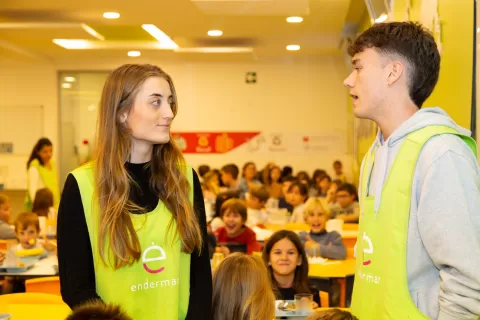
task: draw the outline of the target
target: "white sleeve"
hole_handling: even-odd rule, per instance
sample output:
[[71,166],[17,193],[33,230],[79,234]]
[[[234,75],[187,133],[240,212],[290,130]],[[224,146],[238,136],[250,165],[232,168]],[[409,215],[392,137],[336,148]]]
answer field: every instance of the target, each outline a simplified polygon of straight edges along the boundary
[[28,178],[29,180],[28,193],[32,202],[34,201],[36,193],[40,186],[40,175],[36,167],[31,166],[28,170]]

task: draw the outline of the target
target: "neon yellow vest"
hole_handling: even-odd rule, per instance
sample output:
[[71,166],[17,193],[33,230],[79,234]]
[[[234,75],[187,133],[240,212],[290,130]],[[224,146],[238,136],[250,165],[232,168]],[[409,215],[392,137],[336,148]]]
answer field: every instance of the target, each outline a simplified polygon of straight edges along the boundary
[[[51,167],[51,170],[43,166],[39,163],[38,159],[35,159],[30,163],[29,167],[35,167],[38,171],[41,179],[46,188],[47,188],[53,193],[54,201],[54,206],[57,210],[60,199],[60,193],[59,189],[57,173],[54,161],[52,159],[50,163]],[[34,199],[31,199],[28,190],[26,196],[24,205],[26,211],[31,211],[32,209]],[[31,189],[30,188],[30,182],[27,178],[27,190]]]
[[[167,233],[167,227],[172,214],[160,200],[155,210],[146,214],[138,215],[130,214],[141,245],[142,255],[139,261],[131,266],[115,270],[104,265],[99,255],[98,240],[98,202],[92,202],[94,187],[94,165],[90,163],[76,169],[72,172],[79,186],[93,254],[97,294],[106,302],[110,302],[121,306],[134,320],[177,320],[186,318],[189,301],[190,277],[190,254],[181,252],[181,242],[178,237],[173,239],[174,232]],[[193,180],[192,169],[187,166],[186,175],[191,186],[190,199],[193,202]],[[177,230],[174,222],[172,230]]]
[[368,152],[365,157],[360,188],[362,190],[360,222],[356,252],[356,263],[355,280],[351,308],[351,312],[360,319],[377,320],[387,320],[428,319],[416,307],[409,293],[407,275],[407,239],[413,179],[418,157],[425,143],[434,136],[441,134],[454,134],[462,138],[476,155],[476,144],[472,138],[462,135],[450,128],[442,126],[429,126],[414,132],[408,135],[399,150],[383,188],[379,212],[375,216],[374,207],[374,197],[367,196],[370,176],[374,160],[373,152]]

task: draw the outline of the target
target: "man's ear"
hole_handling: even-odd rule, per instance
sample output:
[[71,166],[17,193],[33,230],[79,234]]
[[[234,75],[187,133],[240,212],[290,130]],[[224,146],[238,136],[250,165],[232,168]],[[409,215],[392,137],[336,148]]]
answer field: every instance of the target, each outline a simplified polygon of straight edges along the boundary
[[392,61],[389,67],[388,84],[389,87],[396,83],[400,78],[405,71],[405,64],[400,61]]

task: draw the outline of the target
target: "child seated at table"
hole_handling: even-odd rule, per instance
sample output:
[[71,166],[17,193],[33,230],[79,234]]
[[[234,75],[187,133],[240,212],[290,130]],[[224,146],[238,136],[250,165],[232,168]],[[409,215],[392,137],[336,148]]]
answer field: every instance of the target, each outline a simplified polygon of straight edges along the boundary
[[275,311],[274,296],[265,266],[259,257],[253,256],[249,256],[239,253],[233,253],[222,261],[215,270],[213,276],[212,318],[212,320],[244,319],[267,320],[271,320],[275,318]]
[[[40,255],[40,257],[45,257],[48,253],[48,251],[55,251],[57,246],[46,240],[36,241],[39,235],[40,229],[38,216],[34,213],[30,212],[25,212],[18,215],[14,223],[15,231],[19,244],[10,249],[11,250],[7,254],[10,256],[14,256],[16,251],[22,250],[43,248],[45,250]],[[25,292],[25,285],[24,285],[26,278],[9,277],[5,277],[3,289],[3,293],[21,292]]]
[[310,227],[312,231],[308,232],[303,231],[299,235],[300,238],[305,247],[307,254],[313,256],[317,256],[315,253],[324,258],[340,260],[346,259],[347,251],[340,234],[335,231],[329,232],[325,229],[329,217],[329,213],[322,204],[323,201],[319,198],[311,198],[305,206],[305,216],[306,222]]
[[262,186],[252,186],[249,191],[247,199],[247,220],[246,224],[248,227],[263,226],[267,221],[267,214],[265,210],[265,203],[269,198],[269,194],[266,188]]
[[39,217],[42,216],[52,220],[56,220],[57,216],[56,208],[55,210],[54,205],[54,200],[53,193],[47,188],[42,188],[37,191],[35,197],[33,204],[32,212],[36,213]]
[[331,217],[337,219],[341,219],[347,223],[358,223],[359,221],[360,209],[358,199],[357,191],[355,186],[347,183],[348,184],[343,184],[337,189],[335,198],[336,202],[331,209]]
[[308,320],[358,320],[358,318],[354,316],[349,312],[347,311],[343,311],[339,309],[329,309],[327,310],[317,311],[311,314],[307,319]]
[[0,239],[2,240],[11,239],[15,239],[15,232],[13,226],[9,225],[9,221],[11,216],[11,208],[8,197],[2,194],[0,194]]
[[[229,199],[221,206],[221,216],[225,226],[218,228],[215,232],[218,243],[225,243],[246,244],[246,253],[250,254],[254,251],[260,251],[260,245],[256,240],[256,235],[254,231],[245,225],[247,218],[247,209],[242,200],[236,199]],[[221,246],[221,251],[226,257],[231,251],[225,246]]]
[[100,300],[96,300],[82,305],[74,310],[65,320],[134,320],[125,313],[124,313],[120,306],[110,304],[106,304]]
[[16,236],[19,242],[15,250],[43,248],[47,251],[56,251],[56,246],[52,243],[47,240],[38,240],[39,235],[40,231],[40,225],[38,215],[32,212],[25,212],[18,215],[14,223]]
[[293,211],[290,220],[291,223],[304,223],[304,211],[305,203],[308,197],[309,186],[301,182],[295,182],[290,186],[289,191],[289,197],[288,201],[293,207]]
[[272,284],[277,300],[294,300],[295,294],[304,293],[309,293],[313,294],[314,308],[320,306],[319,290],[314,286],[309,284],[308,277],[308,263],[304,249],[300,240],[296,233],[286,230],[282,230],[273,234],[265,245],[262,255],[264,262],[267,266],[270,276]]

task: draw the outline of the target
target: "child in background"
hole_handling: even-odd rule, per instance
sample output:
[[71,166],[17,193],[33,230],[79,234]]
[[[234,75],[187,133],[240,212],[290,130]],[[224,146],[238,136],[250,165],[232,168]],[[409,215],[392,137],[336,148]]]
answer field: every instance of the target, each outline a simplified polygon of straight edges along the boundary
[[265,266],[259,258],[254,256],[249,256],[239,253],[234,253],[223,260],[215,270],[213,276],[212,320],[271,320],[275,318],[275,300]]
[[355,186],[351,184],[342,184],[338,189],[336,193],[336,204],[332,206],[331,211],[331,217],[335,219],[341,219],[347,223],[359,223],[360,208],[357,200],[358,198],[357,191]]
[[32,249],[43,248],[48,251],[56,251],[56,246],[47,240],[43,241],[37,241],[39,236],[40,230],[39,220],[37,214],[30,212],[25,212],[18,215],[14,223],[16,236],[19,242],[19,243],[16,249],[18,250],[27,249]]
[[319,197],[326,198],[328,194],[328,191],[331,185],[332,180],[330,176],[328,175],[324,175],[318,179],[317,187],[318,191],[317,197],[318,196]]
[[308,263],[303,246],[297,234],[292,231],[282,230],[273,234],[265,245],[262,255],[265,264],[269,272],[272,283],[273,290],[276,295],[277,300],[294,300],[295,294],[304,293],[309,293],[313,294],[314,308],[320,306],[320,302],[319,291],[316,287],[309,285],[308,278]]
[[310,186],[310,178],[307,172],[305,171],[302,171],[298,172],[296,177],[297,181],[298,181],[309,186]]
[[235,191],[240,193],[239,189],[239,185],[237,180],[239,173],[239,169],[237,168],[239,167],[234,164],[227,164],[221,168],[221,181],[228,191]]
[[242,171],[242,177],[239,182],[238,188],[240,192],[240,198],[242,199],[246,199],[245,195],[249,192],[250,188],[256,185],[261,185],[260,181],[258,180],[257,179],[257,172],[256,165],[252,162],[248,162],[244,164]]
[[278,207],[281,209],[287,209],[288,213],[293,211],[293,206],[289,203],[290,193],[289,195],[289,190],[291,186],[296,180],[294,177],[289,176],[282,179],[282,196],[280,197]]
[[209,172],[210,170],[210,166],[208,165],[200,165],[198,168],[198,175],[203,179],[205,174]]
[[[39,235],[40,229],[38,216],[34,213],[30,212],[25,212],[18,215],[14,223],[16,236],[19,242],[19,244],[8,252],[9,255],[14,255],[16,251],[30,249],[35,249],[42,248],[48,251],[55,251],[57,247],[48,241],[36,241]],[[6,277],[3,289],[3,293],[6,294],[14,292],[25,292],[25,278],[18,279],[14,277]],[[44,251],[42,256],[46,256],[47,252]]]
[[341,180],[343,184],[344,183],[347,183],[346,178],[343,172],[343,165],[341,161],[337,160],[333,163],[334,173],[333,179],[336,180]]
[[264,177],[263,179],[266,187],[269,193],[270,198],[277,199],[281,198],[282,194],[282,185],[280,181],[281,177],[281,170],[278,166],[271,164],[270,166],[264,169],[264,174],[263,172]]
[[307,223],[311,228],[311,232],[301,232],[299,236],[306,249],[307,253],[315,251],[318,252],[321,257],[326,258],[340,260],[346,259],[346,248],[343,242],[341,235],[334,231],[328,232],[324,229],[329,218],[329,213],[322,204],[322,200],[318,198],[311,198],[305,206],[305,218]]
[[72,313],[65,320],[134,320],[122,311],[121,306],[117,306],[112,304],[106,304],[102,301],[98,299],[84,304],[79,307],[74,309]]
[[218,177],[215,172],[211,171],[207,172],[209,173],[204,174],[202,186],[203,196],[204,194],[204,199],[210,200],[211,201],[215,201],[216,197],[220,192],[219,182]]
[[[229,199],[221,206],[221,216],[225,225],[225,226],[217,229],[215,233],[217,238],[217,243],[229,243],[246,244],[247,253],[250,254],[254,251],[260,251],[260,246],[256,240],[256,235],[254,231],[245,225],[247,218],[247,208],[241,200],[237,199]],[[225,246],[222,246],[220,251],[226,256],[230,254],[230,250]]]
[[215,232],[219,227],[223,227],[224,223],[221,216],[221,208],[223,204],[223,203],[232,198],[238,198],[238,193],[235,191],[228,191],[218,194],[215,203],[215,211],[214,215],[212,219],[207,226],[212,230],[210,231]]
[[269,197],[269,194],[266,188],[261,186],[253,186],[250,190],[247,199],[247,220],[246,225],[251,228],[258,225],[262,227],[267,221],[267,215],[264,209],[266,203]]
[[340,180],[333,180],[331,184],[329,189],[327,193],[327,197],[325,198],[325,202],[327,206],[331,206],[335,204],[336,202],[336,195],[338,188],[344,183]]
[[293,211],[290,220],[291,223],[304,223],[304,210],[305,202],[308,197],[308,191],[309,187],[305,184],[300,182],[296,182],[291,185],[289,189],[290,197],[289,202],[293,207]]
[[349,312],[338,309],[330,309],[326,310],[313,312],[307,319],[308,320],[359,320]]
[[53,207],[54,203],[53,193],[47,188],[42,188],[44,189],[40,189],[36,192],[35,199],[33,205],[32,212],[36,213],[39,217],[42,216],[48,219],[56,220],[57,214],[55,208]]
[[11,216],[11,206],[10,206],[8,197],[2,194],[0,194],[0,239],[2,240],[11,239],[15,239],[16,235],[15,234],[14,227],[8,224]]

